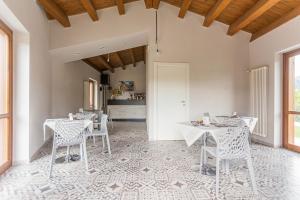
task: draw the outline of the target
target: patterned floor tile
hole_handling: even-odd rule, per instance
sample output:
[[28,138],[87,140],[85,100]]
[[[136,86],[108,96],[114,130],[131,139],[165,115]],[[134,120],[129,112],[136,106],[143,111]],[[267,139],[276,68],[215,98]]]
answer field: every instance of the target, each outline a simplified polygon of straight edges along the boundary
[[[202,200],[215,199],[215,176],[201,175],[195,164],[199,163],[200,147],[200,141],[188,148],[184,141],[148,141],[145,123],[114,122],[114,128],[110,132],[112,155],[103,150],[100,137],[96,139],[96,146],[92,140],[88,142],[89,172],[85,171],[84,163],[79,161],[54,165],[53,178],[48,179],[49,161],[51,153],[51,143],[46,144],[39,154],[39,158],[30,164],[15,166],[10,169],[0,177],[0,200],[18,200],[53,199],[57,200],[74,199],[135,200],[141,199],[149,200],[156,199],[163,200],[198,199]],[[234,161],[230,163],[230,175],[220,173],[220,192],[219,199],[238,200],[274,200],[294,200],[300,198],[300,155],[286,150],[266,147],[261,145],[253,144],[252,149],[253,162],[259,194],[253,195],[248,169],[243,161]],[[66,148],[59,148],[58,157],[66,155]],[[79,146],[71,147],[71,153],[79,153]]]

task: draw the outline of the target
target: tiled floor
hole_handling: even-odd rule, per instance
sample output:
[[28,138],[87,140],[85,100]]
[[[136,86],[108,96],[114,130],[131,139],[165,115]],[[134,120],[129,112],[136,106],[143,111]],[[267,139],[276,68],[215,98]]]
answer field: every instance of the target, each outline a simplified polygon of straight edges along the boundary
[[[86,172],[83,163],[79,162],[59,164],[54,165],[53,178],[47,179],[51,145],[47,145],[40,154],[40,158],[28,165],[16,166],[7,171],[0,179],[0,199],[23,199],[85,199],[89,200],[96,199],[172,199],[176,200],[185,199],[215,199],[215,176],[200,175],[199,171],[194,171],[191,166],[199,161],[200,144],[196,144],[188,149],[184,141],[170,141],[148,142],[144,123],[115,123],[115,127],[111,133],[112,156],[102,152],[102,145],[98,139],[95,147],[90,140],[88,147],[90,171]],[[259,192],[257,196],[253,196],[249,175],[244,162],[235,162],[231,164],[231,171],[230,175],[221,174],[221,190],[220,199],[274,199],[293,200],[300,199],[300,155],[280,149],[274,149],[258,145],[253,145],[252,152],[257,184]],[[66,153],[65,149],[60,149],[60,156]],[[78,152],[78,148],[72,148],[73,153]]]

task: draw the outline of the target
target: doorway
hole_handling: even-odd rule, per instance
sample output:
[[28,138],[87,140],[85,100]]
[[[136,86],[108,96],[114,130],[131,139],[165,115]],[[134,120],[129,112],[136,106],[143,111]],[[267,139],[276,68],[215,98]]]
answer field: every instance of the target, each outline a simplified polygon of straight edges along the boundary
[[157,140],[182,140],[183,138],[181,134],[177,131],[176,127],[176,123],[188,121],[189,117],[189,64],[185,63],[154,63],[155,77],[155,118],[155,131]]
[[300,49],[290,52],[284,54],[283,59],[284,57],[283,76],[283,146],[288,149],[293,151],[300,152]]

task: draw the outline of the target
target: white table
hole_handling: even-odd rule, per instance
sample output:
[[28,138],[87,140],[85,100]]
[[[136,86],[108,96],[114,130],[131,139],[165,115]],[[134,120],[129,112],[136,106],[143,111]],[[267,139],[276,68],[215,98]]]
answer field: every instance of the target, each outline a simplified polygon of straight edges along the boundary
[[[67,118],[58,118],[56,119],[46,119],[44,123],[43,122],[43,126],[44,142],[46,139],[46,127],[50,128],[54,133],[55,129],[55,125],[58,120],[70,120]],[[88,128],[89,132],[92,133],[93,129],[93,121],[89,120],[83,120],[84,122],[84,129]]]
[[204,134],[209,133],[214,137],[215,134],[219,134],[217,133],[225,130],[229,128],[227,127],[217,127],[212,125],[206,126],[194,126],[189,122],[183,122],[177,124],[179,130],[183,136],[187,144],[187,146],[191,146],[193,144],[200,138],[204,135]]
[[[191,146],[193,144],[199,139],[206,133],[210,133],[214,138],[219,131],[223,131],[229,128],[227,127],[217,127],[212,125],[206,126],[194,126],[189,122],[182,122],[177,124],[179,130],[183,136],[187,144],[187,146]],[[241,118],[246,124],[249,128],[250,132],[251,135],[255,127],[257,120],[257,118],[247,117],[241,117]]]

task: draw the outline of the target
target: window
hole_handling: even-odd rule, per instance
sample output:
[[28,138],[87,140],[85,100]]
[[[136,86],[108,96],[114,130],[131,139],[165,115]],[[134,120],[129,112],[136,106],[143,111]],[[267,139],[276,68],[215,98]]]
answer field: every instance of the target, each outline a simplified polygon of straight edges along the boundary
[[284,147],[291,150],[300,152],[300,49],[295,51],[284,54],[283,82],[283,139]]
[[95,98],[94,100],[95,93],[94,88],[94,82],[93,80],[89,80],[89,109],[92,110],[93,110],[95,101],[94,102]]
[[0,174],[10,167],[12,162],[12,32],[0,19]]
[[96,80],[90,78],[89,80],[84,81],[84,107],[83,105],[84,110],[97,110],[98,108],[98,84]]

